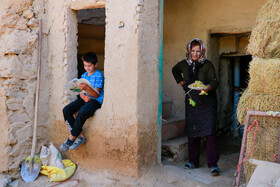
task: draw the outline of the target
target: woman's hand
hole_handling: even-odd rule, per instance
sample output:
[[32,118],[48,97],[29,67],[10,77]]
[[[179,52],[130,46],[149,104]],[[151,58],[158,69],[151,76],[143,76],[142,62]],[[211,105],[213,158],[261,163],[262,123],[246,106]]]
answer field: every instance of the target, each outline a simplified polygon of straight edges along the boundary
[[187,82],[184,81],[182,81],[178,83],[181,85],[181,86]]
[[181,85],[185,92],[189,91],[189,87],[188,89],[187,85],[185,81],[181,81],[179,84]]
[[205,85],[208,87],[206,89],[200,90],[198,91],[202,91],[207,92],[211,90],[212,89],[210,85]]

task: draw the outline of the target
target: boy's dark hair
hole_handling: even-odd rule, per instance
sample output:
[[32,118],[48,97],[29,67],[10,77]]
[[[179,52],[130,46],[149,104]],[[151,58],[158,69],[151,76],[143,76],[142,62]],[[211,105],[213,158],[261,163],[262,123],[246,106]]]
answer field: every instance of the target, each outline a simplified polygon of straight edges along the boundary
[[95,65],[98,61],[96,53],[92,52],[88,52],[82,56],[82,60],[93,64]]

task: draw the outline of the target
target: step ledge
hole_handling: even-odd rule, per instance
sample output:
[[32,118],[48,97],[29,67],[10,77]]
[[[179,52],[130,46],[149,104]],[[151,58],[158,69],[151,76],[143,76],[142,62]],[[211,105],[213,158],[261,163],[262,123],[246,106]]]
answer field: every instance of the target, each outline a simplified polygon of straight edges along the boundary
[[162,125],[163,125],[175,122],[184,121],[185,119],[185,117],[171,117],[173,118],[162,119]]
[[162,146],[167,146],[176,145],[180,144],[178,145],[184,144],[188,142],[188,138],[187,136],[183,136],[178,138],[168,140],[163,142],[162,141]]

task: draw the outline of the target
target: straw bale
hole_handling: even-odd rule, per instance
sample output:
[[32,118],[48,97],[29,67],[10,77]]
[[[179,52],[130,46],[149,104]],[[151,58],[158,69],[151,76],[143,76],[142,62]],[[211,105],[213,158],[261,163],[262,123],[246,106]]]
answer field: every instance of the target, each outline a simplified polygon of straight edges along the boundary
[[[256,126],[252,128],[252,130],[247,133],[246,150],[246,152],[244,158],[250,151],[252,148],[252,151],[249,157],[250,159],[254,159],[272,162],[276,161],[274,155],[275,157],[278,153],[279,149],[279,121],[274,118],[273,119],[266,117],[257,117],[259,124],[257,131],[256,138],[254,141],[254,133],[256,129]],[[256,167],[255,165],[247,161],[245,161],[243,165],[245,177],[246,177],[246,181],[249,181]],[[255,143],[253,147],[252,146],[254,142],[255,140]]]
[[[278,155],[279,147],[279,132],[278,128],[270,128],[270,126],[269,125],[266,129],[262,128],[264,130],[260,130],[260,126],[257,132],[255,144],[252,152],[250,156],[250,158],[272,162],[276,161],[274,157],[277,153]],[[249,150],[253,144],[254,140],[254,131],[251,131],[251,132],[247,134],[247,142],[246,149]],[[264,124],[262,125],[266,125],[268,124]]]
[[[257,166],[251,163],[247,160],[243,163],[244,172],[247,183],[249,181],[253,173]],[[246,155],[250,153],[249,152],[251,148],[252,144],[254,140],[254,132],[255,128],[253,128],[249,133],[248,131],[246,142],[246,151],[244,157],[244,159]],[[252,156],[252,154],[255,152],[252,152],[250,158],[257,158]],[[254,148],[255,150],[256,146],[255,144]]]
[[238,104],[237,113],[237,118],[239,122],[243,125],[245,124],[245,120],[246,116],[248,110],[259,111],[280,111],[280,96],[275,96],[268,94],[258,93],[254,93],[250,92],[246,89],[241,96]]
[[278,154],[279,148],[279,128],[268,128],[264,134],[265,140],[264,142],[266,142],[265,148],[266,149],[261,151],[265,152],[265,157],[267,161],[269,161],[274,162],[275,160],[273,156],[276,154]]
[[280,59],[271,59],[255,58],[257,59],[253,59],[250,63],[249,73],[250,75],[250,79],[248,87],[250,92],[261,93],[265,93],[273,95],[280,95]]
[[252,31],[249,42],[248,49],[247,47],[248,52],[254,56],[256,56],[266,58],[279,58],[280,56],[280,1],[278,0],[268,0],[266,4],[262,7],[258,15],[256,20],[256,24]]
[[249,182],[252,175],[257,166],[253,164],[248,161],[245,161],[243,164],[244,171],[246,182],[247,183]]

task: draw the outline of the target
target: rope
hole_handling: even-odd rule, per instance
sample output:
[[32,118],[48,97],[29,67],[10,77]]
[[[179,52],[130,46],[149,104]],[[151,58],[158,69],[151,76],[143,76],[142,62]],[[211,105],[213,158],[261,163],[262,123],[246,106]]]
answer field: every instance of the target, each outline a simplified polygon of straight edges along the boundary
[[275,160],[275,163],[278,163],[278,155],[276,154],[271,157]]
[[54,187],[66,182],[73,181],[77,181],[77,185],[74,187],[77,187],[79,183],[79,179],[68,179],[70,180],[65,180],[67,181],[60,182],[56,184],[51,186],[52,187]]
[[256,125],[256,128],[254,132],[254,140],[252,145],[248,153],[244,159],[237,165],[237,168],[239,172],[241,171],[241,167],[239,166],[243,165],[241,164],[247,160],[252,152],[252,150],[255,144],[257,132],[258,130],[258,120],[254,120],[253,124],[248,128],[246,132],[247,132],[247,133],[251,131],[254,126]]
[[237,110],[243,109],[252,111],[256,111],[256,110],[248,108],[240,107],[242,108],[237,108]]
[[265,94],[265,71],[263,67],[262,78],[262,90]]

